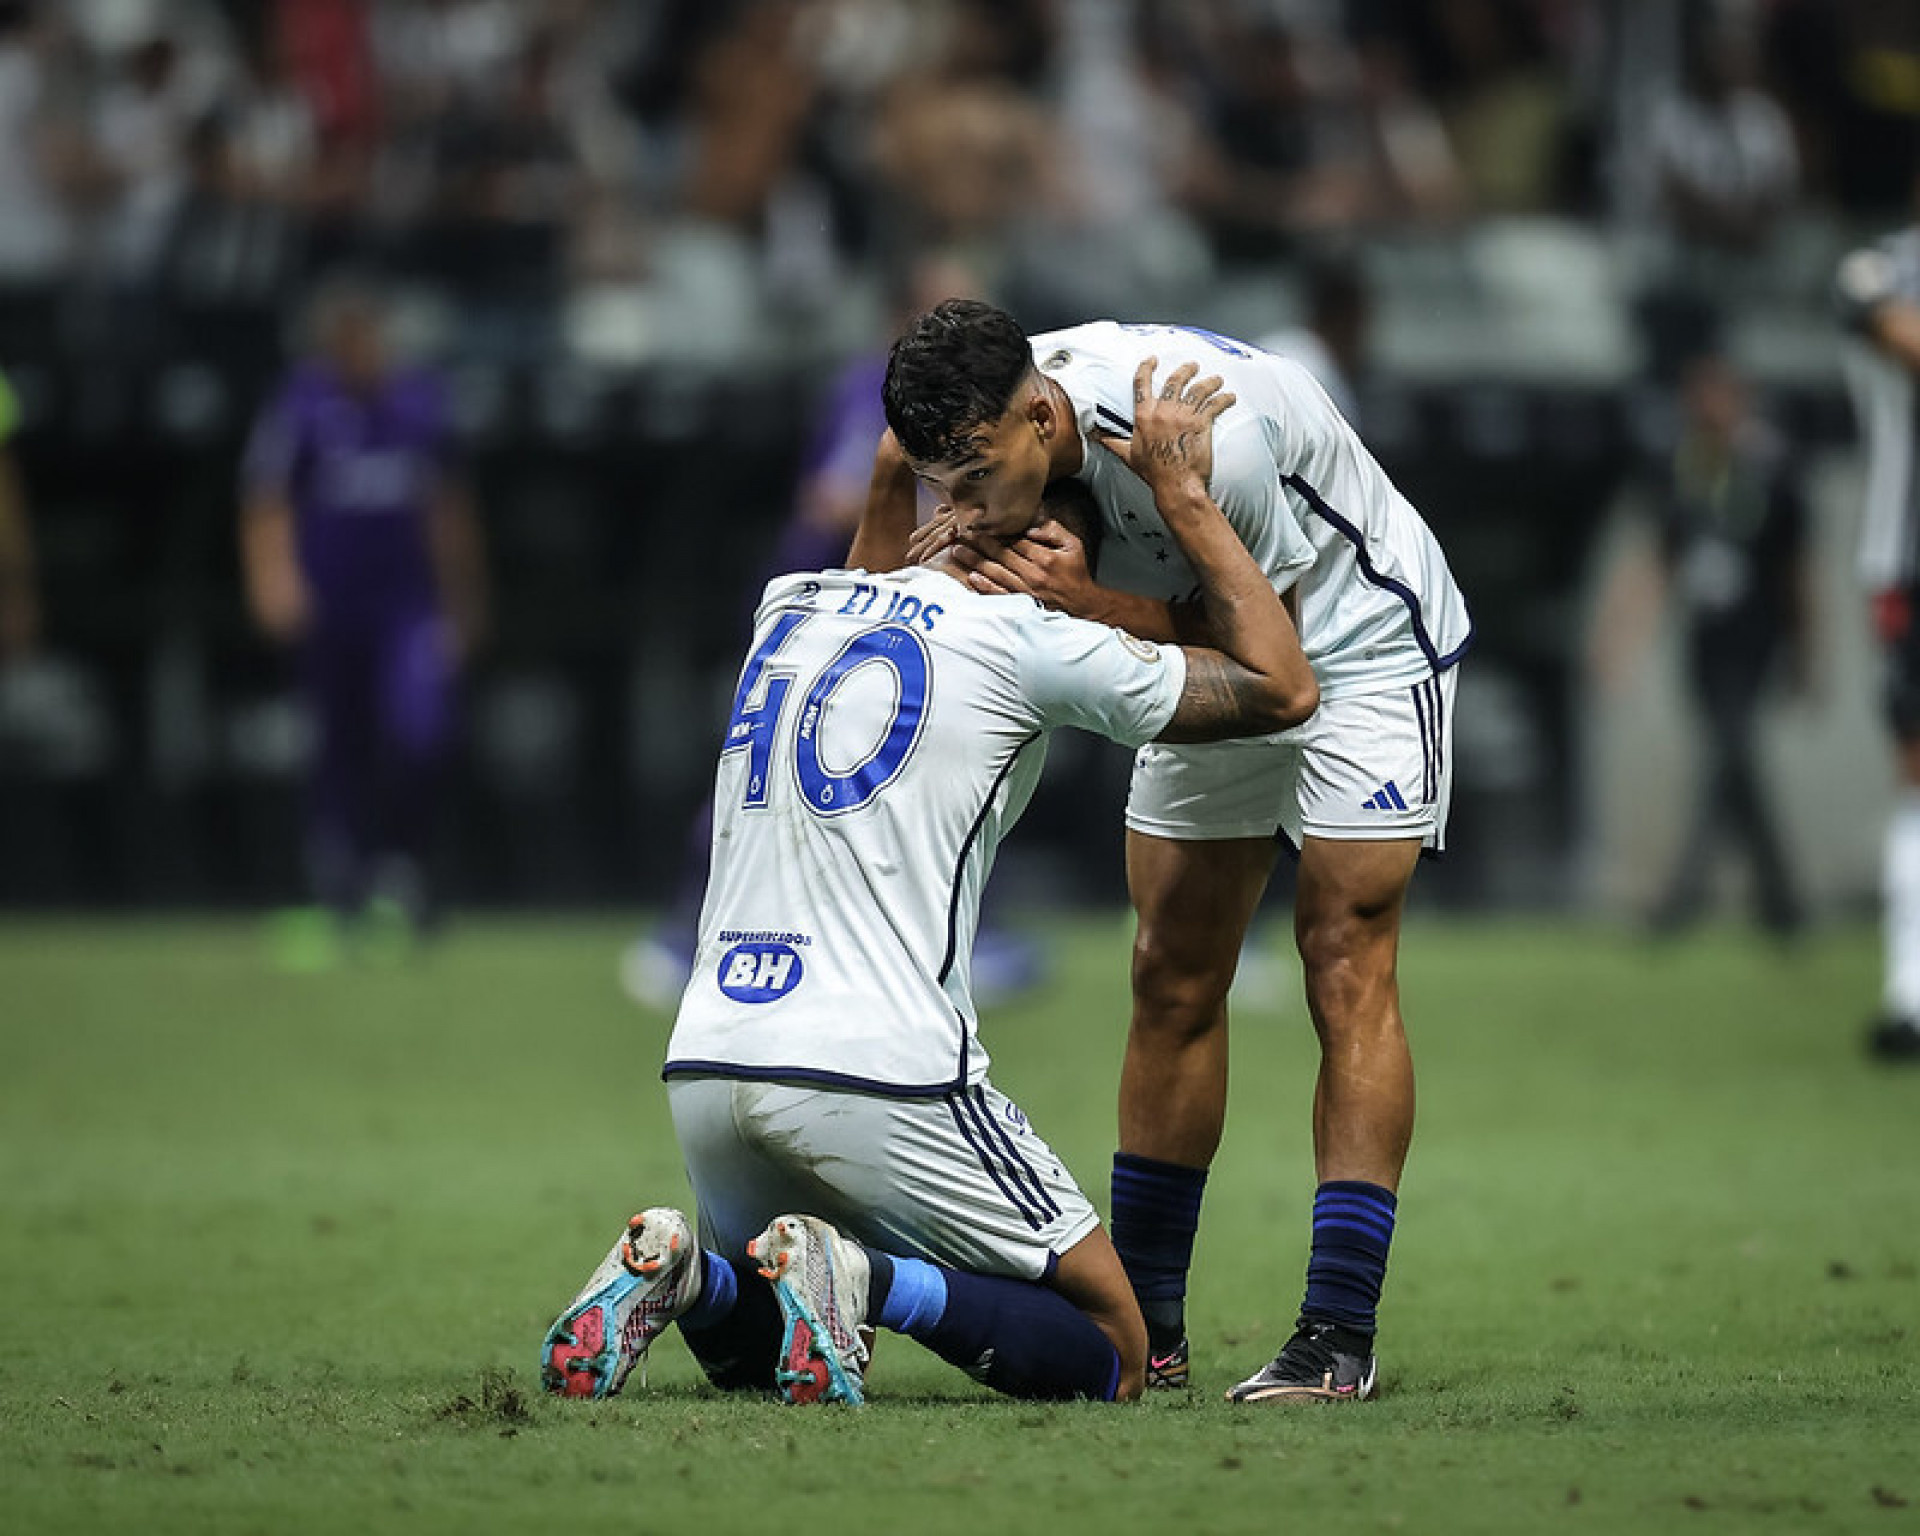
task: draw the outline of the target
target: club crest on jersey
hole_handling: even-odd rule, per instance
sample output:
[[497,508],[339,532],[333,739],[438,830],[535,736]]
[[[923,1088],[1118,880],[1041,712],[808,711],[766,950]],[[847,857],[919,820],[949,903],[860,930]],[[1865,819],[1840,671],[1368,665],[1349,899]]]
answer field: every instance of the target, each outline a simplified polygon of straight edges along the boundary
[[1147,663],[1157,663],[1160,659],[1160,651],[1158,646],[1152,642],[1142,639],[1122,630],[1116,630],[1122,646],[1130,653],[1140,660]]
[[789,994],[801,981],[805,969],[796,948],[781,942],[746,942],[737,944],[722,956],[717,973],[718,988],[733,1001],[748,1004],[761,1004],[775,1001]]

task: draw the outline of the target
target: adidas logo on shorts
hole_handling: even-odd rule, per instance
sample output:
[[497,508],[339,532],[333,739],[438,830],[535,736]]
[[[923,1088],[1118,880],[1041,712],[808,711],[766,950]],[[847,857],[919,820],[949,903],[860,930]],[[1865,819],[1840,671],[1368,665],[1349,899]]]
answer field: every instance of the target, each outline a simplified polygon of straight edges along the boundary
[[1361,803],[1361,809],[1383,811],[1391,810],[1406,811],[1409,807],[1396,783],[1389,779],[1374,795]]

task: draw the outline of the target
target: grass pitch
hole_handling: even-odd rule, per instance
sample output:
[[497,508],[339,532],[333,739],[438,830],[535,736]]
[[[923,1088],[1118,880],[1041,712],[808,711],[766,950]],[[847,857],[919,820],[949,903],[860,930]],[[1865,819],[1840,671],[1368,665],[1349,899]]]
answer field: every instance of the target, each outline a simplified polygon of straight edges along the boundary
[[[470,923],[414,965],[276,975],[251,923],[15,923],[0,927],[0,1522],[7,1531],[865,1530],[1502,1531],[1894,1531],[1920,1528],[1920,1073],[1873,1069],[1857,1047],[1876,990],[1874,939],[1863,929],[1823,935],[1788,957],[1732,931],[1654,952],[1606,929],[1426,922],[1409,932],[1402,969],[1423,1101],[1382,1320],[1382,1397],[1365,1407],[1234,1410],[1220,1393],[1273,1352],[1299,1301],[1312,1182],[1306,1136],[1314,1049],[1297,999],[1237,1010],[1229,1133],[1209,1190],[1192,1296],[1196,1391],[1127,1408],[996,1400],[907,1340],[883,1340],[867,1410],[796,1410],[713,1395],[671,1335],[656,1346],[649,1384],[601,1406],[547,1401],[536,1387],[539,1338],[633,1208],[687,1199],[657,1077],[667,1021],[626,1004],[613,981],[626,926],[603,922]],[[1102,1206],[1125,1016],[1125,922],[1053,921],[1054,984],[985,1023],[997,1083],[1021,1102]]]

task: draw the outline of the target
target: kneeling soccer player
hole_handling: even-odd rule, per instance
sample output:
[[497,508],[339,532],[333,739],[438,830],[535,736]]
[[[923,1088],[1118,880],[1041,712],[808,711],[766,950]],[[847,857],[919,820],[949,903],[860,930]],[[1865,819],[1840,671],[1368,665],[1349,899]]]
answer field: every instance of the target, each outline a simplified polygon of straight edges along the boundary
[[[1144,1386],[1146,1328],[1119,1260],[1087,1197],[1017,1107],[989,1084],[967,974],[979,903],[997,844],[1029,800],[1052,728],[1073,724],[1125,743],[1207,740],[1285,730],[1312,715],[1318,691],[1284,606],[1207,492],[1213,421],[1233,400],[1185,364],[1156,393],[1151,358],[1136,374],[1133,435],[1106,440],[1144,478],[1200,581],[1217,648],[1156,646],[1015,596],[973,593],[948,559],[883,575],[853,570],[781,577],[768,585],[734,701],[717,775],[712,872],[694,971],[681,1003],[664,1070],[675,1129],[697,1202],[699,1230],[669,1206],[642,1212],[552,1328],[543,1351],[543,1382],[556,1393],[602,1396],[617,1390],[657,1334],[673,1321],[713,1383],[726,1388],[779,1389],[789,1401],[861,1400],[870,1327],[901,1331],[995,1389],[1022,1397],[1133,1399]],[[1091,509],[1071,483],[1055,495],[1035,481],[1029,499],[970,521],[960,533],[1015,538],[1049,513],[1074,537],[1091,538]]]

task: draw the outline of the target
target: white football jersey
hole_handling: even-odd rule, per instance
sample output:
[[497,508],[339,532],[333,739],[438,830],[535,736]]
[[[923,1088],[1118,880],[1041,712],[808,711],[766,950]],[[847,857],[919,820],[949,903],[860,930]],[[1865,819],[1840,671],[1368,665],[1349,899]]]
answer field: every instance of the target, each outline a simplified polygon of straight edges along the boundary
[[1189,360],[1205,375],[1218,373],[1236,400],[1214,423],[1212,496],[1278,590],[1296,589],[1301,642],[1325,699],[1412,684],[1456,663],[1471,642],[1466,603],[1429,528],[1386,475],[1305,368],[1247,344],[1189,327],[1100,322],[1031,337],[1036,366],[1059,383],[1073,403],[1087,453],[1080,475],[1102,507],[1107,533],[1099,556],[1102,583],[1157,599],[1195,596],[1198,582],[1156,510],[1149,489],[1093,433],[1131,433],[1133,377],[1141,360],[1157,356],[1156,384]]
[[843,570],[778,578],[767,586],[734,702],[716,781],[712,866],[693,968],[669,1045],[665,1073],[760,1077],[911,1095],[939,1095],[982,1079],[988,1060],[976,1037],[968,971],[980,899],[998,844],[1024,808],[1040,775],[1049,730],[1076,725],[1134,747],[1154,738],[1172,717],[1186,678],[1185,653],[1042,608],[1028,597],[980,595],[939,571],[917,568],[885,575]]

